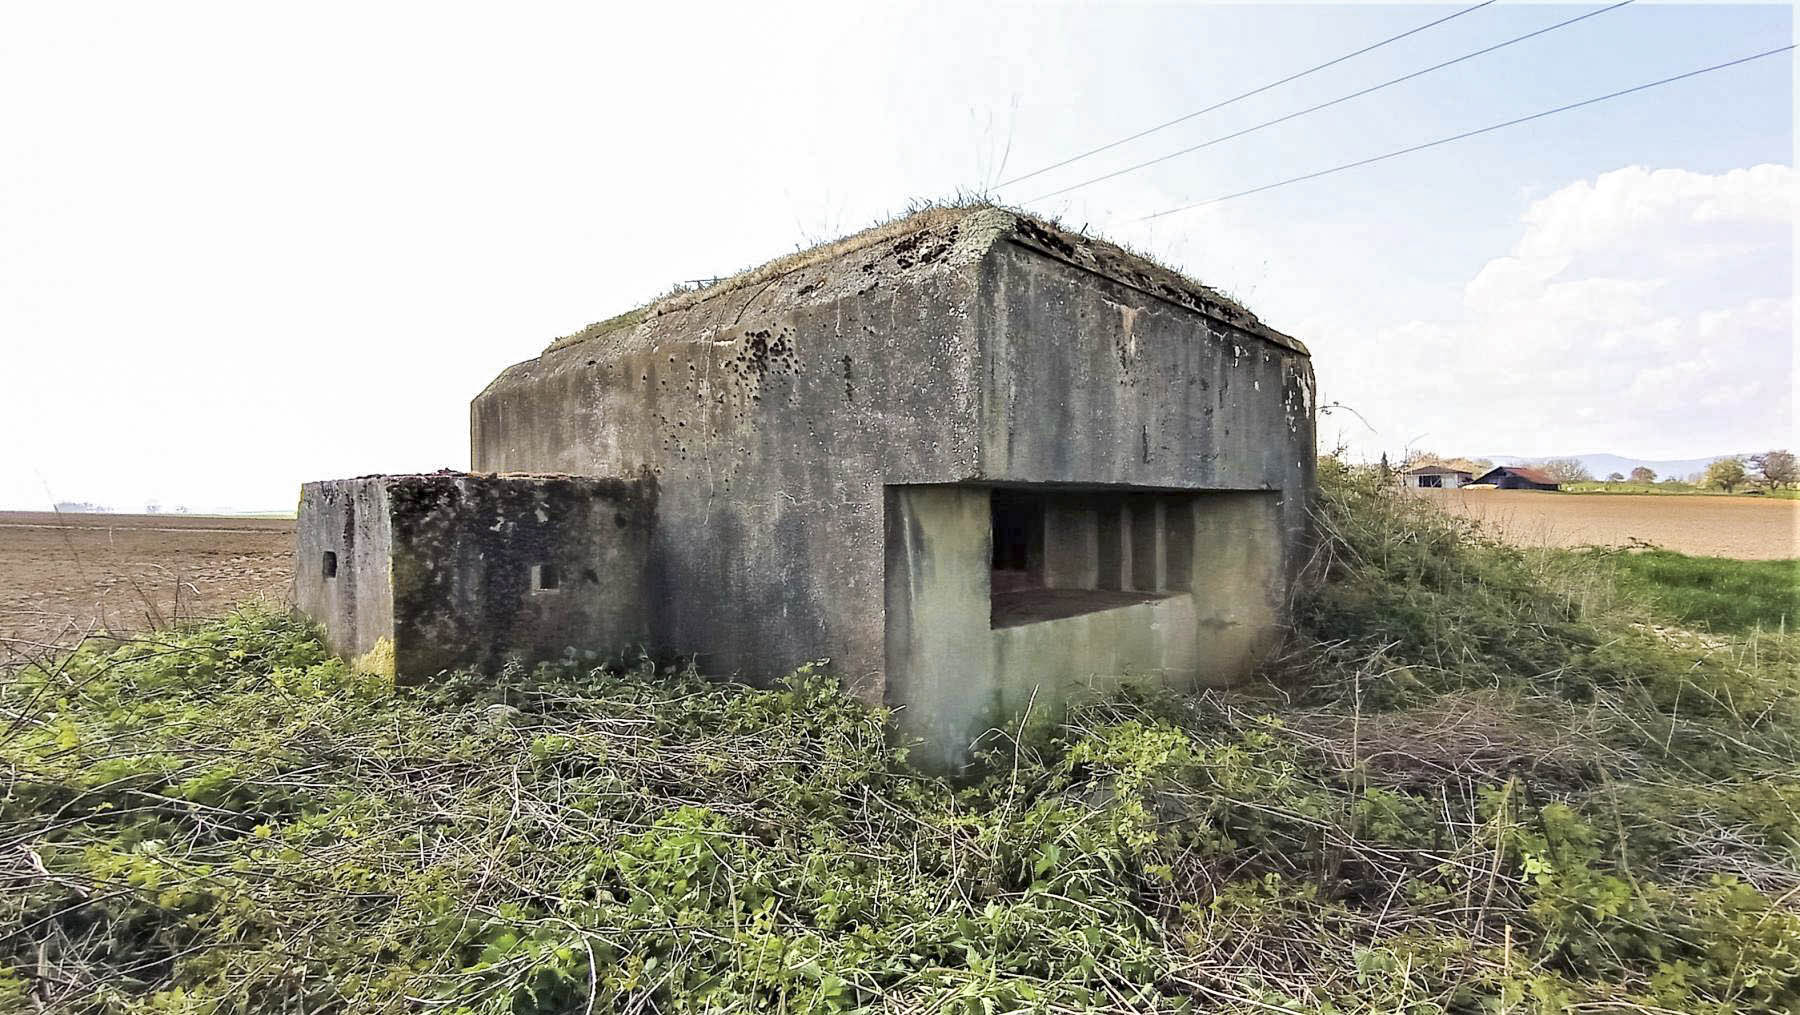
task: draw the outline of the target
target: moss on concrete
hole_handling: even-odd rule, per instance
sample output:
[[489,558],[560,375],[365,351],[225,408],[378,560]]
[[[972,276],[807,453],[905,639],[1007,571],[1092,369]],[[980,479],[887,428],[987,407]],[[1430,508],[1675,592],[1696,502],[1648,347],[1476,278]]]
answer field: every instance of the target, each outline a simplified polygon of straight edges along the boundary
[[381,637],[369,651],[356,658],[351,665],[356,672],[394,679],[396,675],[394,643],[390,637]]

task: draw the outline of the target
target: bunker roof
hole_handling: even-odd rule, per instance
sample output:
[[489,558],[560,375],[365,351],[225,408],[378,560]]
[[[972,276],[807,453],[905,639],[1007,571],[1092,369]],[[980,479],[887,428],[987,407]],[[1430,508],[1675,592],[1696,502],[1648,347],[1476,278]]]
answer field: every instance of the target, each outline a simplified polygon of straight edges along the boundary
[[597,339],[628,346],[638,340],[653,341],[662,317],[715,316],[714,301],[728,301],[733,320],[753,309],[757,314],[858,294],[877,284],[973,264],[1003,240],[1019,244],[1039,253],[1235,327],[1293,352],[1309,354],[1303,343],[1269,327],[1236,301],[1167,267],[1117,245],[1013,209],[982,203],[931,207],[828,243],[787,255],[700,288],[672,294],[554,341],[546,353]]

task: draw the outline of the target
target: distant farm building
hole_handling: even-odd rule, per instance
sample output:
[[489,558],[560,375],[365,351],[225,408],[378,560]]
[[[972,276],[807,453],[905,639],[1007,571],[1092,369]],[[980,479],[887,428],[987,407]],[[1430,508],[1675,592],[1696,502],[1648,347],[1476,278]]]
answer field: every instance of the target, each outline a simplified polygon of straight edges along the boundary
[[390,650],[400,679],[429,679],[445,667],[562,658],[567,648],[610,655],[677,652],[707,671],[761,683],[824,658],[858,696],[894,708],[903,733],[927,742],[916,758],[957,765],[989,728],[1027,709],[1125,680],[1182,689],[1240,681],[1276,646],[1306,561],[1315,462],[1313,373],[1307,349],[1223,296],[1121,248],[995,207],[934,209],[592,326],[503,371],[471,405],[472,474],[384,478],[309,485],[303,497],[295,597],[345,656]]
[[1406,470],[1401,473],[1402,485],[1411,488],[1438,489],[1453,489],[1468,485],[1472,482],[1473,473],[1438,465],[1425,465]]
[[1540,469],[1528,467],[1515,467],[1503,466],[1490,470],[1475,481],[1481,484],[1491,484],[1500,489],[1529,489],[1555,491],[1559,489],[1559,481]]

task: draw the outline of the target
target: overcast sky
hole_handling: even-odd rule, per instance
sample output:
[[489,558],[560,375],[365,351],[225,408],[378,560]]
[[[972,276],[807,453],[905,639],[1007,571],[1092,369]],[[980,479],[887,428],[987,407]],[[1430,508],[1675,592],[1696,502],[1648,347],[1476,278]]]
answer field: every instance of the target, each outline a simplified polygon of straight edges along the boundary
[[[912,201],[977,190],[1293,73],[1456,10],[1426,6],[870,5],[629,4],[10,4],[0,8],[0,507],[38,507],[57,499],[218,509],[290,509],[303,479],[467,466],[467,402],[493,375],[559,336],[643,302],[679,280],[723,274],[901,212]],[[1140,217],[1791,43],[1791,8],[1635,4],[1309,116],[1028,207],[1130,243],[1233,295],[1313,348],[1322,399],[1355,408],[1321,418],[1321,443],[1347,440],[1359,456],[1423,445],[1447,453],[1538,455],[1598,452],[1667,459],[1795,445],[1793,61],[1789,53],[1409,156],[1144,223]],[[1013,203],[1362,88],[1596,8],[1498,3],[1292,83],[996,193]]]

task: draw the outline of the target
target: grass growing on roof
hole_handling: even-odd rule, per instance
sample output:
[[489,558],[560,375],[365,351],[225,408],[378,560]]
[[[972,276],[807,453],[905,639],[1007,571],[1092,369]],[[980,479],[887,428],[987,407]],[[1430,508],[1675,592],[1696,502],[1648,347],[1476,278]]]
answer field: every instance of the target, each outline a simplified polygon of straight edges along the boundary
[[251,613],[138,643],[91,645],[60,665],[15,673],[0,689],[0,879],[0,1006],[100,1012],[1073,1011],[1351,1012],[1774,1011],[1800,1006],[1800,719],[1792,635],[1697,636],[1653,629],[1602,560],[1515,551],[1367,474],[1327,460],[1322,467],[1325,586],[1298,609],[1301,630],[1260,687],[1188,697],[1115,697],[988,738],[985,766],[957,782],[912,771],[885,720],[809,670],[765,691],[674,673],[596,671],[574,663],[408,691],[327,657],[313,630],[286,618]]

